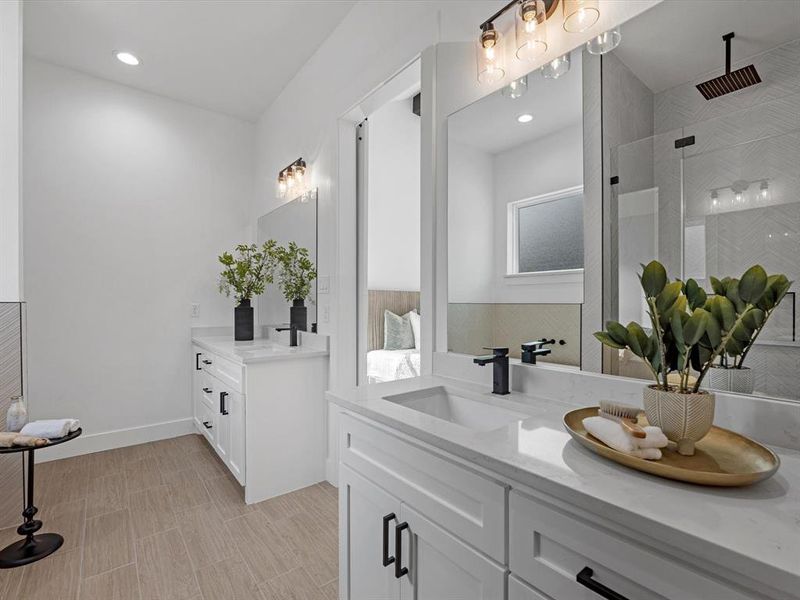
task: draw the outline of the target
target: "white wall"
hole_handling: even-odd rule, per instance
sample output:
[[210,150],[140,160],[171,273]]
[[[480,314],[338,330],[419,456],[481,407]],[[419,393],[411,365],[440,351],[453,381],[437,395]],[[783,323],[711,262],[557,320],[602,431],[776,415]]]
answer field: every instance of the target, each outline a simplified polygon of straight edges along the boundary
[[494,256],[494,156],[475,147],[450,140],[448,147],[448,185],[449,195],[448,228],[449,262],[448,266],[449,298],[450,303],[493,303],[493,293],[492,289]]
[[543,282],[539,279],[535,285],[520,285],[518,280],[506,280],[507,264],[508,224],[507,217],[508,203],[581,185],[583,181],[583,146],[582,123],[578,122],[570,127],[517,147],[494,155],[494,240],[492,289],[494,302],[524,302],[579,303],[583,301],[582,286],[564,282]]
[[[254,125],[242,121],[35,60],[26,60],[24,96],[24,264],[28,305],[29,393],[31,417],[79,416],[87,435],[190,419],[190,326],[232,325],[233,302],[217,293],[217,254],[250,237],[249,220],[253,181]],[[200,302],[200,319],[190,319],[190,303]]]
[[367,289],[420,291],[420,117],[413,113],[411,97],[388,103],[369,116],[368,154],[367,263]]
[[22,4],[17,0],[0,1],[0,301],[16,302],[22,300],[21,237],[21,198],[20,189],[21,171],[20,166],[22,90]]

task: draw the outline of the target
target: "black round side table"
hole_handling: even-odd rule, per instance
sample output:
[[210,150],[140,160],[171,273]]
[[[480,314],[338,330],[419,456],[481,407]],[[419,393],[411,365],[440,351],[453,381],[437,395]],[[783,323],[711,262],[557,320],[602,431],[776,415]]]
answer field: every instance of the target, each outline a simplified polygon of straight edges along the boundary
[[22,513],[24,520],[23,524],[18,527],[17,532],[25,538],[8,546],[0,551],[0,569],[4,569],[18,567],[35,562],[51,554],[60,548],[65,540],[61,535],[54,533],[49,533],[33,535],[42,528],[42,521],[33,518],[39,510],[34,506],[34,452],[54,446],[74,439],[81,435],[82,429],[80,428],[66,436],[50,440],[49,444],[37,447],[15,446],[0,449],[0,454],[20,452],[27,452],[25,496],[25,507]]

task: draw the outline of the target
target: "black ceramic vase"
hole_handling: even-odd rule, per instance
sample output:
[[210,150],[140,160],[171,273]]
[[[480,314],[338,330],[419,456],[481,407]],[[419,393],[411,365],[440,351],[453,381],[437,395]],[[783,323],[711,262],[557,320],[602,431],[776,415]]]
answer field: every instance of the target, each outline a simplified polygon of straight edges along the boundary
[[307,331],[307,308],[304,304],[304,299],[295,299],[292,306],[290,308],[290,325],[295,326],[297,330],[303,331]]
[[234,336],[236,341],[250,341],[254,339],[254,313],[250,299],[243,299],[240,303],[234,310],[235,321],[234,328]]

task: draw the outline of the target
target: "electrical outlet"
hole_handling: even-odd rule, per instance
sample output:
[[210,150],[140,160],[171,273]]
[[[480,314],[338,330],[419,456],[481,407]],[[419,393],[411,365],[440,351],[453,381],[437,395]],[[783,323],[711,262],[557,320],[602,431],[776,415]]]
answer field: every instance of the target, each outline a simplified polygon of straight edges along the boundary
[[330,280],[329,276],[322,276],[318,278],[318,283],[317,292],[320,294],[328,294],[330,290]]
[[200,316],[200,304],[195,302],[191,304],[191,312],[190,314],[191,318],[199,318]]
[[330,319],[330,307],[327,305],[321,306],[322,310],[322,319],[321,319],[323,323],[329,323]]

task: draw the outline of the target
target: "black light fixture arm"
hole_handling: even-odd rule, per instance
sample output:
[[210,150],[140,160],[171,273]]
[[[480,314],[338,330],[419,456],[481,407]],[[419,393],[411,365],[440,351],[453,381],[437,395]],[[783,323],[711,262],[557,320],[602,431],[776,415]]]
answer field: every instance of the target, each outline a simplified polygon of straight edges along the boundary
[[509,10],[515,6],[521,4],[521,0],[513,0],[507,4],[482,23],[479,27],[482,32],[491,25],[497,19],[504,14]]
[[735,36],[735,32],[730,32],[730,33],[723,35],[722,38],[725,42],[726,46],[726,74],[731,74],[731,41]]

